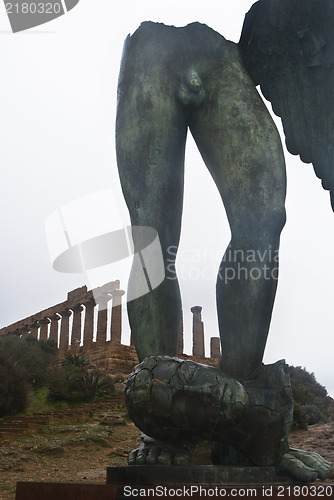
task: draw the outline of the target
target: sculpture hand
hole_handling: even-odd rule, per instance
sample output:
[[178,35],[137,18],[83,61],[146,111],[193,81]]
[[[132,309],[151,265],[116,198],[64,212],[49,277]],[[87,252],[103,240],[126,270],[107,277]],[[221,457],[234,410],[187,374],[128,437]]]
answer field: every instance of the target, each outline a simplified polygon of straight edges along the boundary
[[331,464],[318,454],[316,453],[289,447],[289,452],[284,455],[276,468],[278,473],[284,473],[296,480],[304,482],[313,482],[317,477],[320,479],[325,479],[329,477],[333,471]]
[[136,449],[130,452],[128,459],[129,465],[153,465],[157,464],[164,465],[190,465],[190,454],[187,448],[179,446],[170,445],[154,439],[142,433],[141,440],[142,438],[142,444]]

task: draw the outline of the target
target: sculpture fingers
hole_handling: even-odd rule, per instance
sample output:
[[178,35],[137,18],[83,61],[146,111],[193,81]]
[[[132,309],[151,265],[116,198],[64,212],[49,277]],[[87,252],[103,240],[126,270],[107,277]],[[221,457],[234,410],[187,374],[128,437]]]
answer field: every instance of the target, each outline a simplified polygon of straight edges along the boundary
[[138,449],[137,449],[130,451],[128,458],[128,464],[131,465],[136,465],[136,460]]
[[189,451],[186,449],[181,452],[177,452],[174,457],[174,462],[173,460],[174,465],[186,466],[190,465],[190,463],[191,459]]
[[166,448],[161,450],[157,460],[157,463],[163,465],[172,465],[173,463],[173,455],[171,450]]
[[146,459],[148,452],[149,451],[145,448],[139,448],[137,452],[136,459],[136,465],[145,465],[146,463]]
[[305,451],[306,450],[301,450],[296,448],[290,447],[288,452],[301,461],[306,465],[316,470],[320,479],[325,479],[329,477],[333,471],[333,466],[320,455],[318,453]]
[[146,464],[149,465],[155,465],[157,462],[160,449],[158,447],[154,446],[151,448],[150,448],[147,454],[146,459]]
[[287,453],[281,459],[276,468],[278,474],[284,474],[289,476],[293,479],[302,482],[313,482],[317,477],[317,471],[310,467],[304,464],[301,460],[297,459],[293,454]]

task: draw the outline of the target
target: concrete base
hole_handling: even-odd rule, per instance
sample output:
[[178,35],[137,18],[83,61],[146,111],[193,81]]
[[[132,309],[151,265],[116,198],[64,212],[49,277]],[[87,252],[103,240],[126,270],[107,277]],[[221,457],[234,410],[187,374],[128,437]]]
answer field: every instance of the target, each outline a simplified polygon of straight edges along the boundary
[[230,485],[255,484],[259,485],[268,484],[285,484],[293,482],[289,478],[277,475],[274,467],[257,467],[215,466],[211,465],[201,466],[142,466],[107,467],[107,484],[112,485],[199,485]]

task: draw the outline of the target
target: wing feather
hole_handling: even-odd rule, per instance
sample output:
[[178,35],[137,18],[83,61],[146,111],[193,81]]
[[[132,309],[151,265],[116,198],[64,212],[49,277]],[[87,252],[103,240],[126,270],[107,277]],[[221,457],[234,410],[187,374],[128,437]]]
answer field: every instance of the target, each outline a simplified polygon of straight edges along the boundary
[[316,175],[321,179],[324,188],[331,191],[332,206],[334,211],[334,0],[258,0],[246,16],[239,44],[246,66],[255,85],[259,85],[265,98],[271,101],[274,113],[281,117],[288,150],[295,155],[299,154],[303,162],[313,164]]

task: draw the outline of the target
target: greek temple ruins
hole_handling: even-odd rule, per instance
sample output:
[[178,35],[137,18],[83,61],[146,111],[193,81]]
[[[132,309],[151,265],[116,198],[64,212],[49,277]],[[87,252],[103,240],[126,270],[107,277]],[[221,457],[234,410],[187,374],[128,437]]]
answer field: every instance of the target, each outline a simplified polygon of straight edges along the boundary
[[[60,360],[70,353],[83,355],[93,364],[112,373],[130,373],[138,362],[134,344],[126,345],[122,343],[122,298],[125,292],[120,289],[120,282],[116,280],[89,291],[85,285],[67,293],[67,300],[0,329],[0,336],[13,335],[21,337],[31,334],[40,339],[52,339],[58,344]],[[202,307],[196,305],[190,309],[193,314],[192,349],[192,355],[184,354],[183,329],[183,323],[181,323],[179,333],[178,356],[184,359],[191,359],[206,364],[217,366],[219,361],[220,353],[220,338],[212,337],[210,341],[210,358],[205,357],[204,327],[201,316]]]

